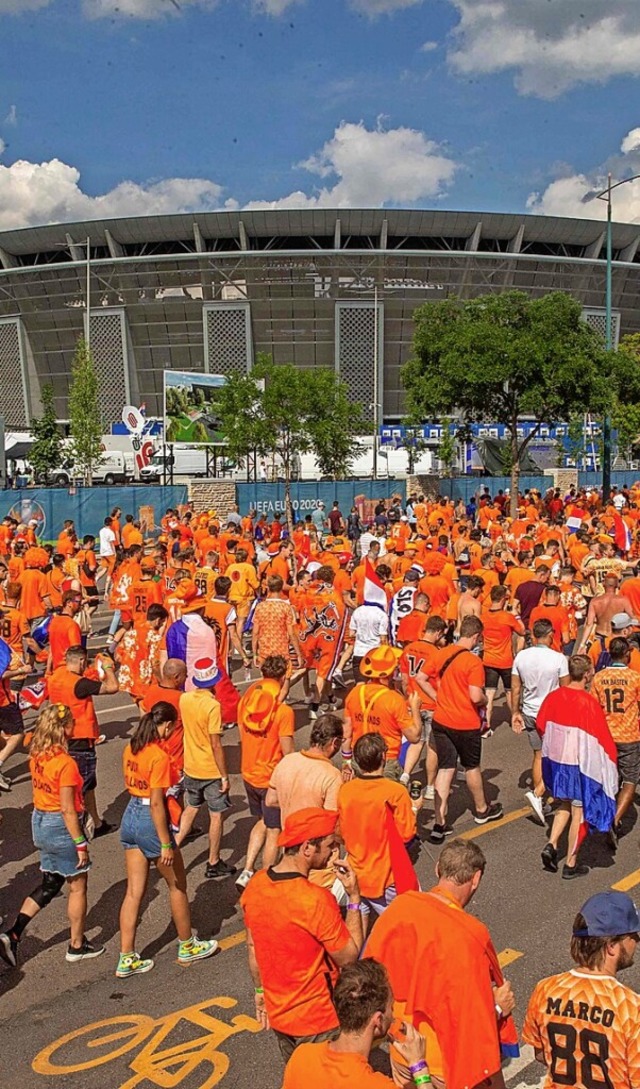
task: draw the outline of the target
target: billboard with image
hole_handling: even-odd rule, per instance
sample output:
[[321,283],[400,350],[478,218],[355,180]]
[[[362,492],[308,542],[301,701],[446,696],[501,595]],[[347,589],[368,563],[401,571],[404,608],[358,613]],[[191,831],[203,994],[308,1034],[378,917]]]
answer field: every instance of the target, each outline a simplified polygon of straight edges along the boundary
[[220,444],[224,442],[216,407],[216,403],[219,392],[226,382],[226,376],[195,372],[168,371],[164,370],[164,410],[165,442],[171,444],[187,444],[191,445],[208,444]]

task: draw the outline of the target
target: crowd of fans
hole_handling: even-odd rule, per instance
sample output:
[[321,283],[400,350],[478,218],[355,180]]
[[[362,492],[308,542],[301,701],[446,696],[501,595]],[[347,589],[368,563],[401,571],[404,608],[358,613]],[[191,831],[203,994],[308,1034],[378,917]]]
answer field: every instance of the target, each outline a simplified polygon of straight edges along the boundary
[[[276,1035],[284,1064],[284,1089],[392,1085],[368,1060],[374,1043],[388,1037],[395,1085],[503,1086],[502,1060],[517,1053],[512,986],[504,978],[486,926],[465,911],[483,876],[486,858],[475,842],[455,837],[447,809],[453,785],[466,790],[476,825],[502,821],[502,804],[487,797],[481,755],[501,718],[496,699],[503,691],[511,729],[526,740],[532,768],[526,803],[548,834],[540,866],[557,874],[567,834],[561,879],[576,880],[590,872],[579,853],[589,832],[605,836],[612,854],[629,828],[640,771],[640,525],[640,483],[607,496],[575,489],[518,495],[517,517],[510,517],[508,495],[482,487],[468,504],[445,497],[394,496],[367,514],[322,505],[289,528],[281,515],[167,509],[159,536],[146,540],[135,518],[114,508],[97,534],[78,539],[72,522],[66,522],[54,546],[37,541],[35,529],[7,517],[0,526],[0,790],[10,792],[12,757],[27,745],[33,789],[33,842],[40,853],[41,879],[0,935],[0,956],[13,969],[19,962],[21,937],[34,917],[67,885],[71,964],[106,952],[84,936],[92,842],[116,831],[100,814],[97,797],[101,736],[94,700],[127,692],[140,714],[123,753],[122,783],[129,797],[119,830],[128,879],[120,914],[119,979],[149,972],[155,963],[137,950],[136,930],[152,863],[165,881],[182,965],[212,956],[218,942],[193,935],[181,847],[205,806],[209,853],[201,879],[235,882],[241,896],[257,1020]],[[639,997],[616,978],[632,962],[640,930],[640,915],[625,892],[601,892],[588,899],[571,927],[572,970],[539,982],[528,1004],[522,1035],[549,1069],[547,1086],[640,1086]],[[252,822],[240,873],[223,858],[225,814],[231,806],[226,748],[239,740],[242,781]],[[414,867],[424,837],[441,846],[435,888],[421,891]],[[94,627],[102,636],[105,604],[111,619],[98,653],[87,650]],[[296,705],[299,727],[310,724],[308,747],[296,748]]]

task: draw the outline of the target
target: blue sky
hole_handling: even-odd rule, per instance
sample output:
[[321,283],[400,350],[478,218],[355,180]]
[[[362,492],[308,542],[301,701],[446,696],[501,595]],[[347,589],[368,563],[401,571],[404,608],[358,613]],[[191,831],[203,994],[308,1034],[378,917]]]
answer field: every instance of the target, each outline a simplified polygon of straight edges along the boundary
[[[3,59],[0,75],[0,229],[79,218],[247,206],[414,206],[598,216],[605,210],[598,202],[583,206],[582,194],[605,180],[608,169],[618,178],[640,172],[640,0],[402,0],[0,0],[0,37]],[[640,220],[640,182],[616,191],[616,219]]]

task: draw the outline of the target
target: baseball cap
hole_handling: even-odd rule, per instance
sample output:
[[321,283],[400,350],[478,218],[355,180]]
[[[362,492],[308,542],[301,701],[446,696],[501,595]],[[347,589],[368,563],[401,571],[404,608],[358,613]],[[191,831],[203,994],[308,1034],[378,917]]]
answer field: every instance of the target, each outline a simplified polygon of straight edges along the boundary
[[278,846],[285,848],[301,844],[310,839],[321,838],[331,834],[335,829],[338,817],[337,811],[323,809],[319,807],[308,807],[290,814],[285,821],[284,828],[278,838]]
[[626,612],[621,612],[614,615],[611,619],[611,628],[616,631],[621,630],[629,626],[640,626],[640,621],[636,618],[631,616]]
[[625,893],[617,891],[609,891],[596,894],[589,898],[580,910],[586,924],[585,928],[572,930],[575,937],[615,937],[640,932],[640,915],[634,901]]
[[141,570],[155,570],[156,566],[156,560],[150,556],[146,556],[141,561]]
[[415,568],[411,567],[404,574],[404,581],[418,582],[420,579],[420,574]]

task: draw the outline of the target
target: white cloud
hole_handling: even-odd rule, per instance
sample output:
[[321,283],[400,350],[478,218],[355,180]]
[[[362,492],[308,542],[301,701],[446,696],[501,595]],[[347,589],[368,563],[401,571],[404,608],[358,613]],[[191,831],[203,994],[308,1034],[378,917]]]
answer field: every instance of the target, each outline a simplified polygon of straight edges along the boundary
[[4,120],[5,124],[12,126],[17,125],[17,108],[15,104],[12,104]]
[[303,0],[252,0],[254,10],[258,13],[277,17],[281,15],[289,8],[295,4],[303,3]]
[[369,131],[362,122],[357,124],[343,121],[321,150],[299,165],[321,178],[335,179],[334,184],[325,186],[310,194],[298,190],[274,201],[256,201],[249,204],[251,208],[312,207],[326,208],[358,206],[379,207],[389,203],[399,204],[437,197],[453,178],[458,165],[420,131],[403,127],[385,130],[380,126]]
[[0,137],[0,157],[4,152],[6,148],[6,144],[4,140]]
[[214,7],[219,0],[83,0],[83,10],[87,17],[94,19],[117,16],[148,19],[161,18],[167,15],[178,15],[186,8],[196,6],[205,7]]
[[[527,210],[538,214],[600,219],[606,219],[606,203],[596,199],[584,200],[585,195],[603,190],[607,184],[607,174],[611,171],[613,183],[622,179],[640,173],[640,128],[634,128],[621,141],[621,153],[602,166],[594,169],[591,173],[567,173],[551,182],[542,193],[531,193],[527,201]],[[612,196],[614,220],[621,222],[640,222],[640,178],[620,186]]]
[[20,14],[46,7],[52,0],[0,0],[0,14]]
[[449,0],[459,12],[460,21],[454,33],[448,60],[459,75],[486,74],[515,69],[515,85],[521,93],[550,99],[581,83],[603,83],[616,76],[640,76],[640,0],[547,0]]
[[382,14],[390,14],[396,11],[414,6],[423,2],[423,0],[350,0],[350,6],[356,10],[372,17],[375,17]]
[[214,210],[222,206],[222,186],[204,179],[174,178],[144,185],[125,180],[107,193],[94,197],[84,192],[80,185],[80,172],[74,167],[55,159],[39,164],[19,160],[8,166],[0,165],[0,231],[38,224],[71,221],[78,219],[175,213],[197,210]]

